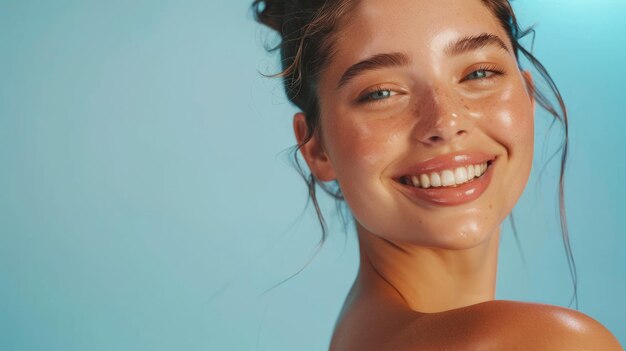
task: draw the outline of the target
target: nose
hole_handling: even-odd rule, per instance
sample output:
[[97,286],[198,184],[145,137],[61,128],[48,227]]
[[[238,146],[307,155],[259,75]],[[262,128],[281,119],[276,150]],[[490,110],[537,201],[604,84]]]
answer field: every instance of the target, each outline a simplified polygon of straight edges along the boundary
[[415,126],[415,138],[424,144],[430,145],[445,144],[451,142],[457,138],[463,137],[469,133],[473,127],[473,123],[468,115],[468,111],[460,97],[452,92],[440,87],[430,87],[424,92],[423,97],[418,103],[415,110],[418,121]]

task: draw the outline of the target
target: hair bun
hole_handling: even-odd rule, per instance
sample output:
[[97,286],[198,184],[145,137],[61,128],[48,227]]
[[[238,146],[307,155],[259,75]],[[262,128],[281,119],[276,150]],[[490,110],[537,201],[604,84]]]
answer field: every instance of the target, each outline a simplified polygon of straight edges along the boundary
[[277,31],[282,34],[282,30],[286,7],[286,0],[255,0],[252,5],[254,10],[257,21]]

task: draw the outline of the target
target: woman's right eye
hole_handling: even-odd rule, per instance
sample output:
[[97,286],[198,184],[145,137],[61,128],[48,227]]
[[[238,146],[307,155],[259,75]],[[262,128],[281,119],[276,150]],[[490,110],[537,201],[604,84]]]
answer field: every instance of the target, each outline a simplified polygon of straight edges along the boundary
[[378,102],[386,99],[396,94],[392,91],[393,90],[382,88],[375,88],[377,89],[367,92],[358,99],[358,102],[361,103]]

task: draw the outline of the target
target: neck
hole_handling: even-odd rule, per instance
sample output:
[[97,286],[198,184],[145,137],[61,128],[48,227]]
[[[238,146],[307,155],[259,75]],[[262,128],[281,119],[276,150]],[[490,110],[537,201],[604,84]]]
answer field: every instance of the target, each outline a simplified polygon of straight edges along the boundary
[[471,248],[460,250],[453,250],[413,245],[385,240],[358,226],[358,232],[361,255],[361,262],[358,280],[363,287],[376,289],[381,285],[387,285],[386,290],[399,295],[411,309],[418,312],[433,313],[459,308],[495,299],[495,289],[498,247],[500,231],[499,227],[483,242]]

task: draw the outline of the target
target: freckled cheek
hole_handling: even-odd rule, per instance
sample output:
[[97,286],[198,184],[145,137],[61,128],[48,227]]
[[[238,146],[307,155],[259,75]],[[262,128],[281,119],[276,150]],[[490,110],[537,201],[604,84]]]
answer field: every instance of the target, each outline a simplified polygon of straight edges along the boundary
[[[495,98],[485,102],[483,113],[480,124],[482,129],[486,133],[503,148],[503,156],[507,166],[501,169],[508,174],[501,178],[507,191],[500,193],[504,196],[502,200],[505,205],[500,208],[507,209],[512,208],[519,197],[528,179],[532,165],[534,142],[534,113],[532,104],[527,95],[522,92],[511,94],[506,98]],[[507,213],[508,209],[501,214]]]
[[507,146],[510,146],[521,143],[530,143],[532,146],[534,131],[534,117],[532,104],[525,94],[521,93],[515,93],[511,94],[503,94],[475,104],[474,115],[483,128],[493,137]]
[[378,177],[384,168],[391,160],[393,147],[399,138],[396,132],[385,129],[385,124],[373,123],[369,122],[358,123],[338,122],[332,126],[332,132],[327,134],[327,142],[329,154],[335,170],[340,181],[344,178],[360,179],[374,177]]

